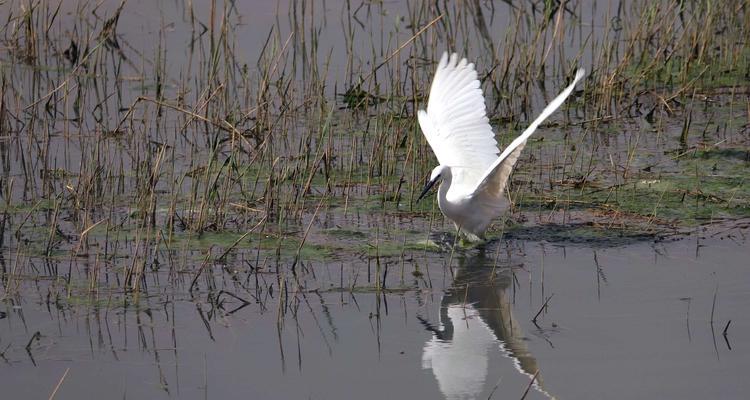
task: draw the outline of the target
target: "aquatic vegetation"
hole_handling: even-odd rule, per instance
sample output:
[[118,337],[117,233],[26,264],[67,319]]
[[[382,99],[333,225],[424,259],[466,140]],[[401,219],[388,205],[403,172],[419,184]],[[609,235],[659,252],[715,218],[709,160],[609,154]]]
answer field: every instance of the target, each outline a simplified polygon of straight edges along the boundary
[[[55,346],[52,332],[28,332],[23,307],[47,310],[50,321],[73,321],[77,332],[98,327],[89,344],[76,344],[76,350],[108,343],[113,354],[120,352],[111,337],[136,331],[138,346],[153,352],[159,372],[154,386],[172,396],[159,357],[182,346],[175,331],[203,332],[214,341],[215,327],[246,323],[230,317],[250,308],[284,340],[303,338],[313,325],[331,343],[337,335],[325,316],[339,294],[338,305],[356,304],[356,293],[376,299],[363,318],[380,343],[380,317],[388,313],[387,295],[396,296],[410,312],[450,284],[462,259],[491,252],[489,270],[516,271],[512,253],[532,241],[596,248],[649,243],[710,224],[741,224],[750,216],[748,98],[750,15],[745,2],[677,1],[587,2],[308,2],[169,2],[8,0],[0,6],[0,184],[0,319],[10,318],[5,327],[25,338],[0,336],[0,358],[14,366]],[[508,219],[490,225],[488,248],[465,246],[441,235],[454,229],[432,201],[415,202],[435,161],[418,125],[415,111],[425,106],[432,72],[446,49],[475,60],[490,120],[500,147],[507,146],[581,65],[591,74],[554,117],[542,124],[521,157],[507,189],[513,204]],[[187,309],[196,316],[187,321],[172,318]],[[163,310],[169,323],[155,322]]]

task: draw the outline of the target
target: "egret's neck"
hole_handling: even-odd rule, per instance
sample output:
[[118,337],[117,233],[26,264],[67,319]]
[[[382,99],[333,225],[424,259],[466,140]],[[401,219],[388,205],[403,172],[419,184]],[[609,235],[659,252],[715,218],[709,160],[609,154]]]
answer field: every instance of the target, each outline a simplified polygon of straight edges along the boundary
[[451,185],[452,180],[452,176],[450,168],[446,167],[441,174],[441,180],[438,192],[438,197],[439,201],[446,199],[447,193]]

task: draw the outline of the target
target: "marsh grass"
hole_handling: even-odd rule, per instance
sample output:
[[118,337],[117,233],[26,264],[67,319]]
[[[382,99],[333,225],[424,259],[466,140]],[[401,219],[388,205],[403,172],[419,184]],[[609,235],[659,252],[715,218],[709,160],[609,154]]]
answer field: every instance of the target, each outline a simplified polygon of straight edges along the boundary
[[[136,305],[169,284],[220,310],[242,299],[279,312],[280,317],[295,314],[315,289],[327,290],[330,281],[351,292],[372,290],[379,295],[396,288],[431,286],[425,231],[452,231],[431,201],[413,202],[435,160],[416,124],[415,110],[425,106],[434,65],[445,49],[455,50],[475,60],[499,142],[507,145],[581,64],[591,73],[567,104],[534,136],[512,181],[510,195],[515,204],[511,222],[531,217],[542,223],[562,215],[562,225],[584,210],[597,228],[638,227],[638,234],[679,225],[746,216],[750,213],[750,191],[747,186],[748,98],[750,15],[744,2],[638,1],[606,4],[572,1],[556,3],[415,2],[397,10],[386,4],[344,2],[326,6],[301,0],[278,5],[261,38],[241,36],[247,20],[232,1],[213,1],[199,9],[192,3],[176,3],[175,20],[164,19],[146,34],[133,29],[135,14],[128,2],[69,6],[42,0],[6,2],[3,10],[0,112],[2,299],[14,303],[27,290],[44,290],[47,304],[81,305],[76,298],[88,298],[91,304]],[[315,272],[340,263],[339,277]],[[175,43],[173,29],[184,35]]]

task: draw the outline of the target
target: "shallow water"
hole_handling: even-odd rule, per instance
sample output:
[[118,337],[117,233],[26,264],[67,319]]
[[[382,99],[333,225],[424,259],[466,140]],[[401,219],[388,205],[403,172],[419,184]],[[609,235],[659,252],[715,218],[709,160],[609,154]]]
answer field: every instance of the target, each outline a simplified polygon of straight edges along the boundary
[[[750,388],[744,376],[750,366],[747,309],[750,303],[748,153],[748,98],[743,65],[726,65],[746,49],[736,20],[721,13],[704,59],[681,58],[704,3],[568,1],[561,14],[531,2],[215,2],[214,20],[209,2],[127,0],[112,35],[105,28],[121,2],[40,2],[31,14],[19,0],[0,10],[0,21],[11,19],[0,34],[0,250],[0,398],[262,398],[266,399],[435,398],[534,398],[743,398]],[[475,61],[499,143],[508,143],[578,65],[592,74],[529,142],[511,182],[512,213],[492,226],[487,245],[454,248],[453,225],[443,219],[434,201],[413,202],[435,160],[415,124],[414,109],[423,106],[435,60],[448,47]],[[638,30],[655,15],[672,16],[670,30],[656,22],[652,36]],[[73,42],[94,48],[85,62],[64,55]],[[399,51],[399,46],[440,14],[444,18]],[[674,67],[646,69],[667,53]],[[702,70],[682,74],[679,64],[695,62]],[[362,100],[350,88],[368,91]]]
[[[750,387],[737,373],[750,367],[746,306],[750,301],[750,272],[744,259],[750,251],[750,243],[735,230],[714,236],[704,232],[673,241],[641,243],[593,250],[584,246],[528,241],[503,241],[455,255],[458,267],[451,272],[431,263],[431,288],[415,280],[402,290],[379,293],[342,290],[307,292],[297,311],[278,318],[278,299],[251,304],[231,314],[152,285],[153,295],[136,308],[97,309],[91,306],[62,310],[47,307],[42,298],[28,299],[16,307],[7,307],[0,330],[3,345],[12,347],[4,356],[2,387],[17,398],[46,397],[69,368],[57,398],[101,397],[152,398],[384,398],[487,398],[494,389],[494,398],[520,398],[535,372],[539,372],[528,398],[628,398],[653,396],[665,398],[740,398]],[[496,246],[513,254],[493,268]],[[22,345],[37,331],[42,335],[25,353]],[[532,321],[547,297],[547,309]],[[726,337],[721,332],[731,319]]]

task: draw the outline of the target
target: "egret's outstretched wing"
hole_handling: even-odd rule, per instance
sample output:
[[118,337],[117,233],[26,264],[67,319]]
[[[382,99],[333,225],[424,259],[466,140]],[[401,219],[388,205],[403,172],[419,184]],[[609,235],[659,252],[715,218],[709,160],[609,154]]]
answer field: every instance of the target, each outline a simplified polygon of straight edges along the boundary
[[441,165],[451,166],[453,171],[452,191],[461,186],[468,188],[474,188],[480,177],[497,158],[499,150],[487,117],[483,95],[474,65],[465,59],[458,60],[457,54],[448,55],[444,53],[438,65],[431,87],[427,111],[422,110],[418,112],[419,123],[426,138]]
[[480,179],[472,193],[479,194],[484,191],[493,196],[501,196],[512,170],[522,151],[525,145],[527,140],[534,132],[539,125],[556,110],[560,107],[565,100],[572,92],[577,82],[583,78],[585,74],[585,70],[579,68],[572,83],[545,107],[541,113],[530,125],[523,133],[509,144],[491,166],[486,171]]

